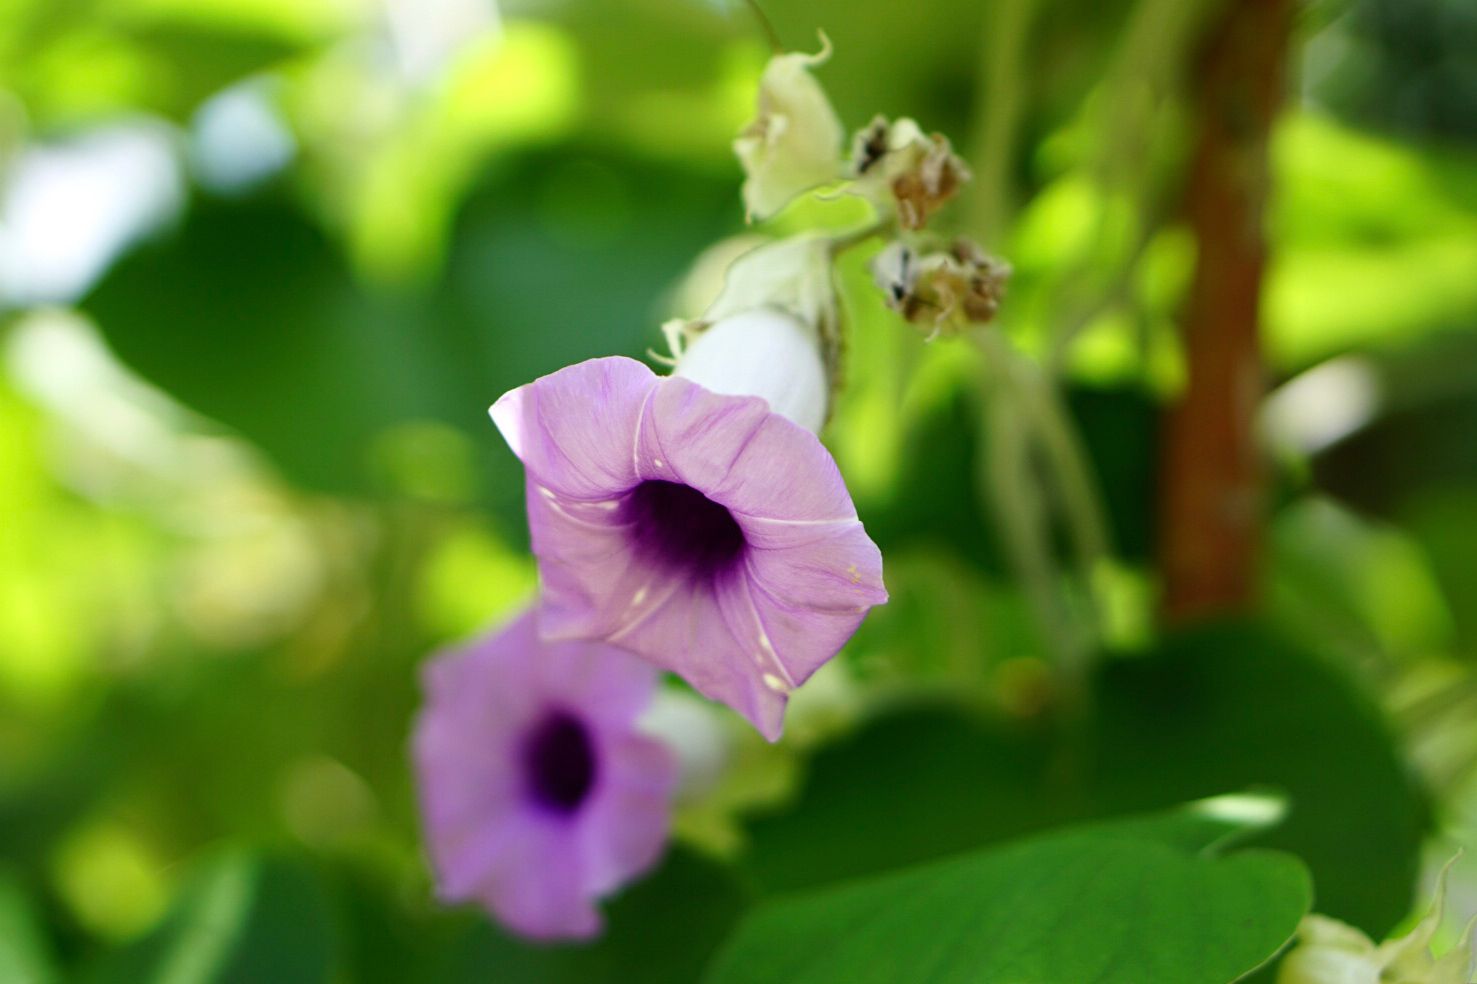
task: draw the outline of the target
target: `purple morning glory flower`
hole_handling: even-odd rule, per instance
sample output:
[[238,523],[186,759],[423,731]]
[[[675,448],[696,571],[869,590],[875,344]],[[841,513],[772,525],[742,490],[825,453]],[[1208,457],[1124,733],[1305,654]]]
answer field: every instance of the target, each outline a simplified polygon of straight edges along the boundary
[[676,780],[676,763],[663,744],[636,731],[636,720],[653,696],[655,669],[614,647],[588,642],[545,643],[539,639],[531,611],[500,632],[434,659],[425,670],[428,699],[415,728],[413,747],[423,818],[440,898],[449,902],[478,901],[514,932],[538,939],[585,938],[600,932],[601,919],[594,902],[655,863],[668,831],[670,795]]
[[528,517],[543,588],[540,631],[548,639],[599,639],[619,645],[679,674],[700,692],[739,711],[772,741],[779,737],[788,694],[840,650],[872,606],[885,602],[880,553],[865,532],[833,459],[816,437],[753,396],[721,395],[684,377],[658,377],[638,361],[613,357],[584,361],[509,392],[492,407],[491,416],[526,468]]

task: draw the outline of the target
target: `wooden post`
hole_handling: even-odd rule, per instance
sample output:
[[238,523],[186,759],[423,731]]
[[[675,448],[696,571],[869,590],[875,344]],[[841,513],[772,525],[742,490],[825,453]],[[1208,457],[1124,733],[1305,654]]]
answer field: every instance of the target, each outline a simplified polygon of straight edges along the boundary
[[1259,340],[1259,310],[1266,250],[1262,225],[1269,177],[1268,144],[1274,118],[1282,102],[1292,14],[1292,0],[1229,0],[1207,37],[1192,84],[1194,119],[1199,128],[1185,191],[1184,215],[1198,243],[1197,262],[1182,321],[1188,373],[1188,388],[1169,413],[1161,438],[1158,554],[1164,589],[1164,617],[1171,623],[1244,611],[1256,602],[1265,475],[1255,430],[1255,415],[1265,387]]

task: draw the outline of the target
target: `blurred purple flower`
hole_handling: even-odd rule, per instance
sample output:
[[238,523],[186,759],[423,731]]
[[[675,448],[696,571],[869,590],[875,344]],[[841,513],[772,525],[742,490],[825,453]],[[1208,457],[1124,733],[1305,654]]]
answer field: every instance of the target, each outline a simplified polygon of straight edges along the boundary
[[414,731],[413,746],[423,818],[440,897],[447,902],[478,901],[514,932],[539,939],[582,938],[598,934],[602,922],[594,901],[652,865],[661,853],[668,830],[669,800],[676,778],[675,761],[663,744],[636,731],[636,720],[652,696],[657,671],[628,654],[597,643],[541,643],[531,611],[500,632],[434,659],[424,671],[428,698]]
[[491,410],[493,419],[526,468],[528,517],[544,593],[539,628],[545,639],[597,639],[619,645],[681,675],[699,691],[736,709],[772,741],[779,737],[788,694],[841,649],[871,607],[885,601],[879,550],[866,534],[833,459],[813,434],[776,413],[758,397],[718,395],[684,378],[658,377],[637,361],[612,356],[571,366],[504,395]]

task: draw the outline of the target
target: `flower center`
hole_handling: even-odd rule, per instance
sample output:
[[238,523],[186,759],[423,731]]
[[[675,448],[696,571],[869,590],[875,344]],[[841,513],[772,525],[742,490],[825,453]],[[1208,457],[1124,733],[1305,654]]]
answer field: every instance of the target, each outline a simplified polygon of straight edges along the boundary
[[565,711],[554,711],[542,719],[527,735],[524,747],[524,765],[529,791],[536,802],[555,813],[568,814],[574,813],[589,794],[595,782],[597,771],[597,760],[588,730],[580,719]]
[[690,577],[711,579],[729,571],[742,554],[746,543],[742,530],[727,509],[690,486],[659,480],[648,480],[635,487],[625,501],[625,518],[630,523],[636,550],[657,564]]

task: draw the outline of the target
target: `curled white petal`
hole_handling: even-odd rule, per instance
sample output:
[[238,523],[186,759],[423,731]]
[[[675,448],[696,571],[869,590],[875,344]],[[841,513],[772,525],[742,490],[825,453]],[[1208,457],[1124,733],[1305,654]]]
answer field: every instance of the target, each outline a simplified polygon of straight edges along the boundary
[[801,193],[840,177],[844,166],[841,151],[845,131],[824,90],[808,70],[829,57],[829,44],[823,40],[823,50],[814,56],[797,53],[774,55],[761,75],[757,116],[734,141],[734,150],[746,172],[742,195],[751,220],[772,215]]

